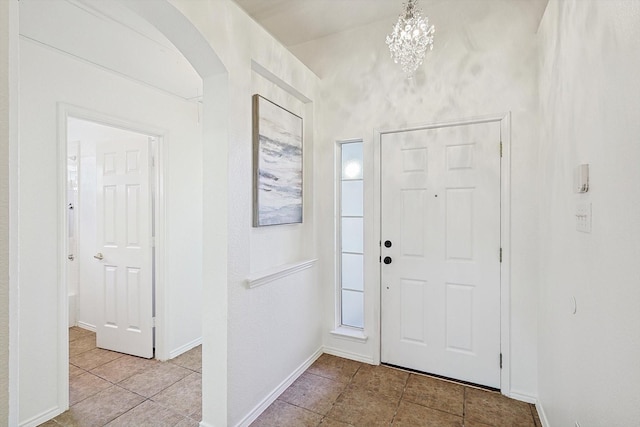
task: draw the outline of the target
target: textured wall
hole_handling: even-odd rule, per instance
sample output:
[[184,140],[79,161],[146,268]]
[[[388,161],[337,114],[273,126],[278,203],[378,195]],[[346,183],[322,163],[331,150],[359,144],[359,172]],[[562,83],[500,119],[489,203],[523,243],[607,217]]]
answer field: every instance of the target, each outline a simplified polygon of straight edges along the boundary
[[378,294],[376,278],[378,243],[371,240],[377,226],[373,221],[373,135],[375,129],[394,129],[410,124],[423,124],[512,111],[512,167],[511,314],[511,392],[530,398],[536,395],[536,366],[537,234],[536,182],[537,130],[537,55],[535,17],[518,9],[527,3],[497,0],[446,2],[435,4],[426,12],[437,29],[435,46],[413,81],[406,80],[399,66],[393,63],[384,40],[393,22],[381,22],[295,47],[293,51],[322,78],[316,164],[319,176],[328,177],[318,182],[319,205],[323,211],[319,218],[319,235],[328,236],[333,232],[334,187],[332,179],[334,168],[334,142],[339,139],[363,138],[365,145],[365,244],[368,251],[365,279],[366,292],[365,323],[369,340],[365,345],[334,338],[327,333],[334,327],[334,243],[332,239],[321,239],[320,244],[322,281],[325,292],[325,345],[365,360],[373,360],[379,345],[375,330],[379,317],[374,305]]
[[[577,420],[582,426],[637,426],[640,418],[640,371],[638,363],[640,355],[640,286],[640,222],[640,193],[637,186],[640,181],[640,73],[640,1],[609,1],[551,0],[540,29],[541,45],[540,93],[541,104],[540,177],[541,254],[540,259],[540,305],[539,396],[550,426],[573,426]],[[578,202],[592,203],[592,232],[588,234],[575,231],[575,209]],[[590,163],[590,192],[581,195],[574,193],[572,188],[574,167],[582,163]],[[573,314],[572,297],[577,300],[577,312]]]
[[9,410],[9,323],[9,122],[9,10],[9,2],[0,2],[0,9],[0,424],[7,422]]

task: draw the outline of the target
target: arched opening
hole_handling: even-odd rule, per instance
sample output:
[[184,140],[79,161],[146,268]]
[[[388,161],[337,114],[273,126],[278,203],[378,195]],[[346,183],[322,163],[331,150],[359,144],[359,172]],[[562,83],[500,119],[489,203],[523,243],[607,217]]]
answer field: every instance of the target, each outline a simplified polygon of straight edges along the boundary
[[[226,115],[228,102],[227,77],[225,69],[210,45],[188,19],[177,9],[167,1],[148,2],[137,0],[126,0],[121,3],[154,26],[174,44],[193,66],[202,79],[203,86],[201,115],[202,139],[201,152],[194,154],[192,162],[202,164],[202,249],[202,312],[203,364],[208,366],[203,375],[203,384],[216,384],[216,388],[203,386],[203,401],[215,403],[206,406],[202,415],[208,422],[222,425],[226,423],[226,341],[226,331],[227,207],[227,124]],[[26,273],[21,278],[21,286],[24,290],[20,304],[35,306],[41,303],[30,298],[37,293],[40,286],[47,286],[56,296],[49,311],[53,316],[46,317],[46,322],[57,321],[57,325],[41,329],[40,336],[33,336],[29,332],[37,329],[37,320],[24,321],[23,312],[20,319],[24,326],[21,332],[21,341],[38,341],[54,326],[57,332],[55,338],[48,337],[47,349],[57,348],[57,360],[52,362],[52,354],[41,369],[57,369],[57,377],[51,380],[57,391],[57,406],[45,413],[40,409],[19,414],[19,421],[27,425],[36,424],[43,421],[47,414],[54,416],[68,406],[68,356],[66,326],[68,302],[66,285],[62,280],[61,270],[65,264],[57,260],[57,281],[54,287],[55,278],[33,278]],[[21,182],[42,179],[46,174],[56,182],[60,182],[65,171],[51,167],[37,176],[29,174],[28,168],[21,170]],[[21,349],[21,360],[27,361],[20,370],[30,369],[29,363],[39,364],[38,356],[31,353],[30,348]],[[32,378],[28,386],[20,385],[21,402],[28,401],[25,397],[38,380]],[[47,227],[58,230],[58,241],[62,240],[60,233],[61,218],[58,213]],[[159,288],[160,305],[169,297]],[[66,257],[58,244],[57,258]],[[38,257],[37,253],[25,252],[24,257]],[[22,222],[23,227],[29,227],[30,218]],[[70,102],[61,98],[55,102]],[[44,201],[43,205],[51,206],[50,202]],[[39,101],[30,99],[34,104]],[[26,236],[33,239],[38,236]],[[215,245],[206,244],[215,241]],[[158,337],[165,340],[169,337]]]

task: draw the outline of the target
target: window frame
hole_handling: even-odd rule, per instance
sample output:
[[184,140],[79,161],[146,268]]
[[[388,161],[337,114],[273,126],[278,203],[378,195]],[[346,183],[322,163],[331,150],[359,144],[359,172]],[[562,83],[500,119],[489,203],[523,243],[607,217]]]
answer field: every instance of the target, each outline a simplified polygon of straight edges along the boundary
[[[364,211],[364,185],[365,181],[364,166],[364,142],[362,138],[356,138],[336,141],[335,150],[335,171],[334,175],[335,195],[335,221],[334,225],[335,235],[335,311],[335,324],[336,328],[332,333],[340,335],[345,335],[360,339],[364,338],[365,318],[364,255],[365,250],[364,227],[365,216]],[[363,269],[363,286],[361,291],[348,288],[346,290],[362,293],[362,327],[349,325],[343,323],[343,306],[342,259],[344,253],[342,247],[342,222],[343,218],[342,211],[342,185],[344,181],[361,181],[363,184],[362,211],[363,233],[362,243]],[[343,147],[348,144],[360,144],[362,149],[362,177],[358,179],[344,179],[342,168]],[[345,218],[354,218],[354,216],[348,216]],[[353,252],[347,251],[348,255]]]

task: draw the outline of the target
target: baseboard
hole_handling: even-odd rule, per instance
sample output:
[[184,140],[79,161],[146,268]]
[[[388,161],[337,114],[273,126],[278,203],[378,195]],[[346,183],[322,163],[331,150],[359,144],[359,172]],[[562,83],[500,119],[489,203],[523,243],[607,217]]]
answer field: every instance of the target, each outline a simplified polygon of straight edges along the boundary
[[[323,348],[321,347],[304,362],[261,402],[246,416],[235,427],[247,427],[254,421],[301,375],[323,354]],[[206,424],[201,422],[200,427],[210,427]]]
[[19,426],[22,427],[35,427],[46,422],[51,420],[57,416],[64,412],[57,406],[46,411],[27,420],[20,423]]
[[520,393],[516,391],[511,391],[508,396],[509,397],[513,399],[521,401],[532,404],[536,404],[537,402],[537,398],[530,395],[524,393]]
[[344,351],[333,347],[329,347],[325,346],[324,349],[324,353],[343,358],[353,360],[371,365],[375,364],[373,358],[354,353]]
[[172,359],[202,344],[202,337],[198,338],[171,351],[170,351],[169,355],[169,359]]
[[86,323],[87,322],[78,321],[77,324],[78,327],[91,331],[95,333],[96,331],[96,327],[97,326]]
[[539,400],[535,405],[541,422],[543,427],[551,427],[541,402]]

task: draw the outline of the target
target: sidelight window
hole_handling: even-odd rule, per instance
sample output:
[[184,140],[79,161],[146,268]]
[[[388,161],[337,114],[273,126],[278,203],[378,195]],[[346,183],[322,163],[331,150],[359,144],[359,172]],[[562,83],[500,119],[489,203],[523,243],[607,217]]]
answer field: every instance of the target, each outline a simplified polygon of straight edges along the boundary
[[364,218],[363,145],[361,141],[339,143],[340,170],[338,178],[339,206],[338,247],[339,245],[338,267],[340,311],[340,325],[363,329],[364,323]]

